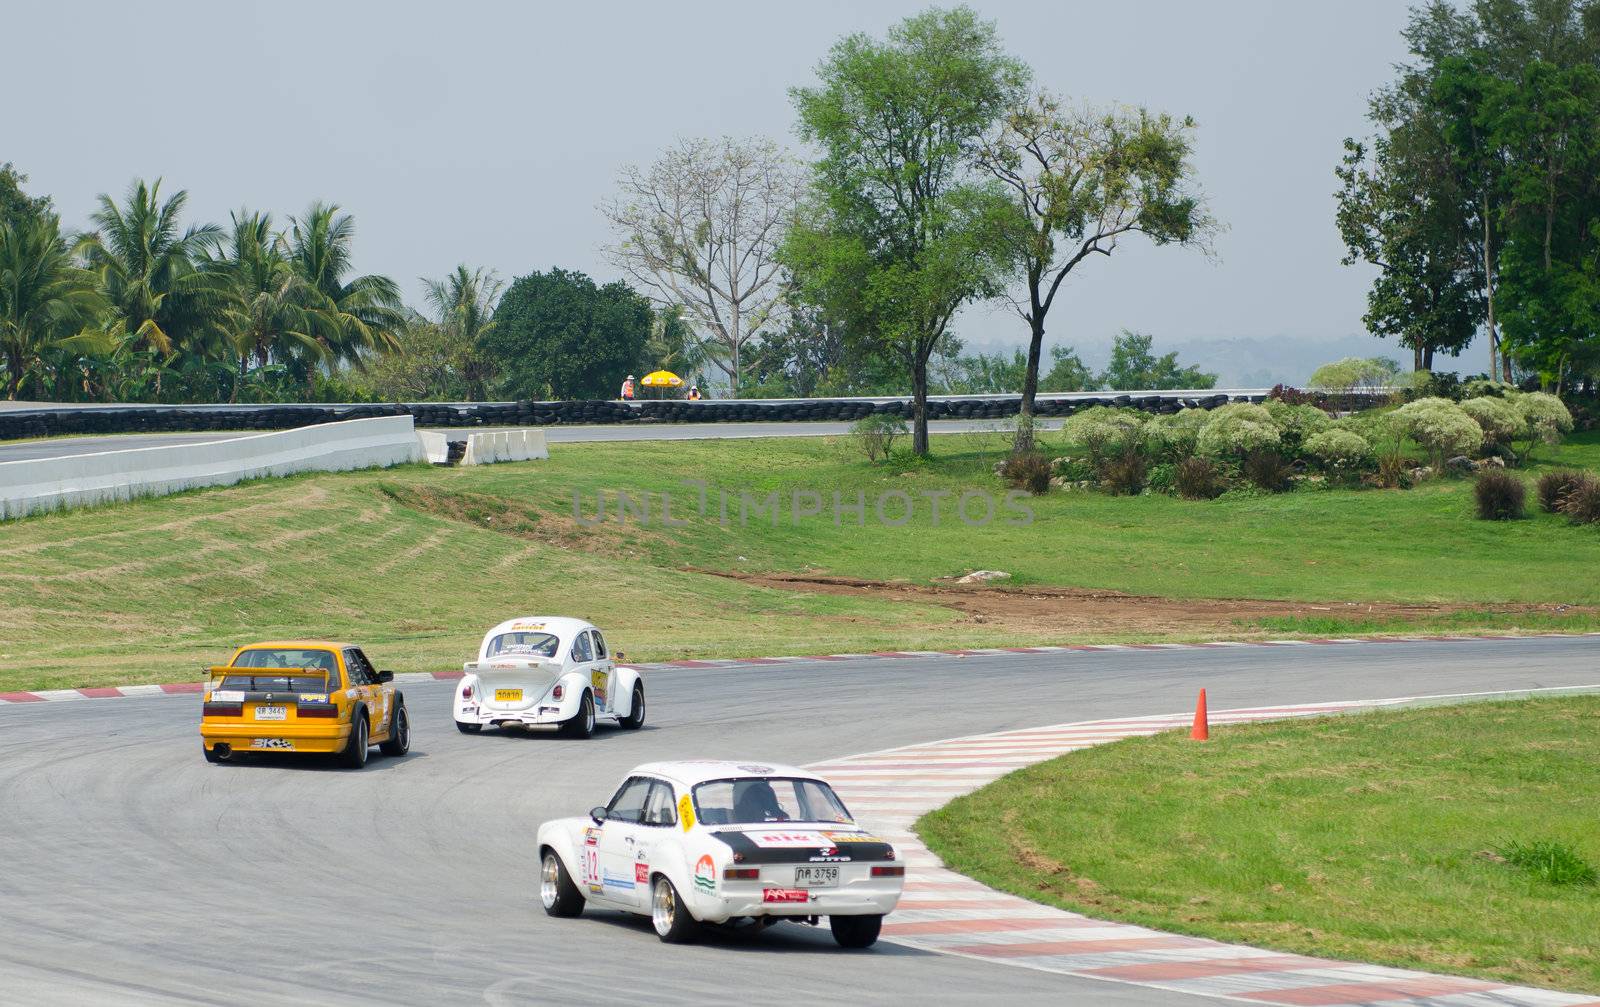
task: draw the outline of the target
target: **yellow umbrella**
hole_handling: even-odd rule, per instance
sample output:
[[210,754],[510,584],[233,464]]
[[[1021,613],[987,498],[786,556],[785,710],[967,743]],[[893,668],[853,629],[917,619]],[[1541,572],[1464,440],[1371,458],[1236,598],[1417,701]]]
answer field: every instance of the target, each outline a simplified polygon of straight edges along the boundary
[[641,384],[647,387],[680,387],[684,381],[677,375],[667,370],[658,370],[648,374],[642,379]]

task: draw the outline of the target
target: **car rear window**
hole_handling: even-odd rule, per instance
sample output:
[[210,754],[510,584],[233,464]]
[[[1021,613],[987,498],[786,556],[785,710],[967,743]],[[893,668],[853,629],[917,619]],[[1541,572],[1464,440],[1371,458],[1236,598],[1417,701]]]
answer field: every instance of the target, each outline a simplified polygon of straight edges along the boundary
[[556,636],[541,632],[507,632],[494,637],[487,648],[485,656],[490,658],[498,656],[519,657],[554,657],[558,649],[559,641]]
[[705,782],[693,788],[693,798],[699,820],[708,825],[729,824],[760,824],[786,821],[852,823],[852,818],[842,802],[827,784],[820,781],[788,778],[740,778]]
[[242,651],[232,662],[233,667],[257,669],[321,670],[330,672],[336,669],[334,655],[327,650],[262,648]]

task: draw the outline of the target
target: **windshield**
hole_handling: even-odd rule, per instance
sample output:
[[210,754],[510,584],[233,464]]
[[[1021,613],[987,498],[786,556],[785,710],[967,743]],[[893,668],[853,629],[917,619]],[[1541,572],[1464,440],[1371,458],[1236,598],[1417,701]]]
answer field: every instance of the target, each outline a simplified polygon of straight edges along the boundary
[[790,821],[850,824],[853,820],[842,802],[827,784],[820,781],[785,778],[745,778],[710,781],[696,786],[692,791],[698,819],[708,825],[731,824],[759,824]]
[[333,654],[325,650],[286,648],[244,650],[234,660],[231,666],[241,668],[262,668],[311,669],[332,672],[336,667]]
[[548,633],[525,631],[503,633],[493,638],[485,652],[485,657],[490,658],[498,656],[521,657],[555,657],[559,642],[557,637]]

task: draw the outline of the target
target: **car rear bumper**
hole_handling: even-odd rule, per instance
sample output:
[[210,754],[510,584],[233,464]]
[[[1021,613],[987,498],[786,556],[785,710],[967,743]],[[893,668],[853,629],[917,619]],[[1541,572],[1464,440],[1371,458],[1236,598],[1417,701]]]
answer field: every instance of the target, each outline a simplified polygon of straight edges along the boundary
[[521,710],[503,710],[474,705],[457,705],[453,715],[455,720],[460,723],[489,725],[505,723],[516,723],[531,726],[560,724],[577,715],[576,704],[571,704],[574,708],[570,710],[566,708],[569,704],[544,704]]
[[698,893],[694,906],[696,917],[703,922],[720,923],[744,917],[802,917],[813,916],[886,915],[896,907],[901,894],[901,885],[858,883],[834,889],[811,889],[805,902],[765,902],[762,885],[730,892],[714,897]]
[[234,751],[295,751],[327,753],[341,751],[348,740],[350,725],[345,722],[318,725],[261,723],[217,724],[202,722],[200,731],[205,749],[209,749],[220,743],[228,744]]

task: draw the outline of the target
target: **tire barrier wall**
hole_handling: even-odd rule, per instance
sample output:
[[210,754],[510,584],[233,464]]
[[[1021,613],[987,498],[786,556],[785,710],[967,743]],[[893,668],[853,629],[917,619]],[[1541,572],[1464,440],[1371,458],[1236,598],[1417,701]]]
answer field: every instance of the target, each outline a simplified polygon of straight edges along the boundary
[[[656,422],[717,422],[854,421],[876,413],[910,418],[911,402],[905,398],[861,399],[800,400],[649,400],[632,402],[587,400],[544,402],[271,405],[267,406],[58,406],[0,411],[0,440],[62,435],[225,430],[275,430],[372,417],[411,416],[418,427],[535,426]],[[1263,388],[1220,392],[1141,392],[1040,396],[1035,403],[1036,416],[1061,417],[1095,405],[1127,406],[1157,413],[1176,412],[1184,408],[1211,408],[1230,401],[1262,401],[1267,393]],[[1006,419],[1018,414],[1019,396],[932,397],[928,403],[929,419]]]
[[161,495],[199,487],[231,484],[246,479],[311,471],[334,471],[387,466],[424,460],[424,450],[408,415],[326,423],[301,429],[253,435],[202,444],[142,448],[0,463],[0,520],[58,508]]

